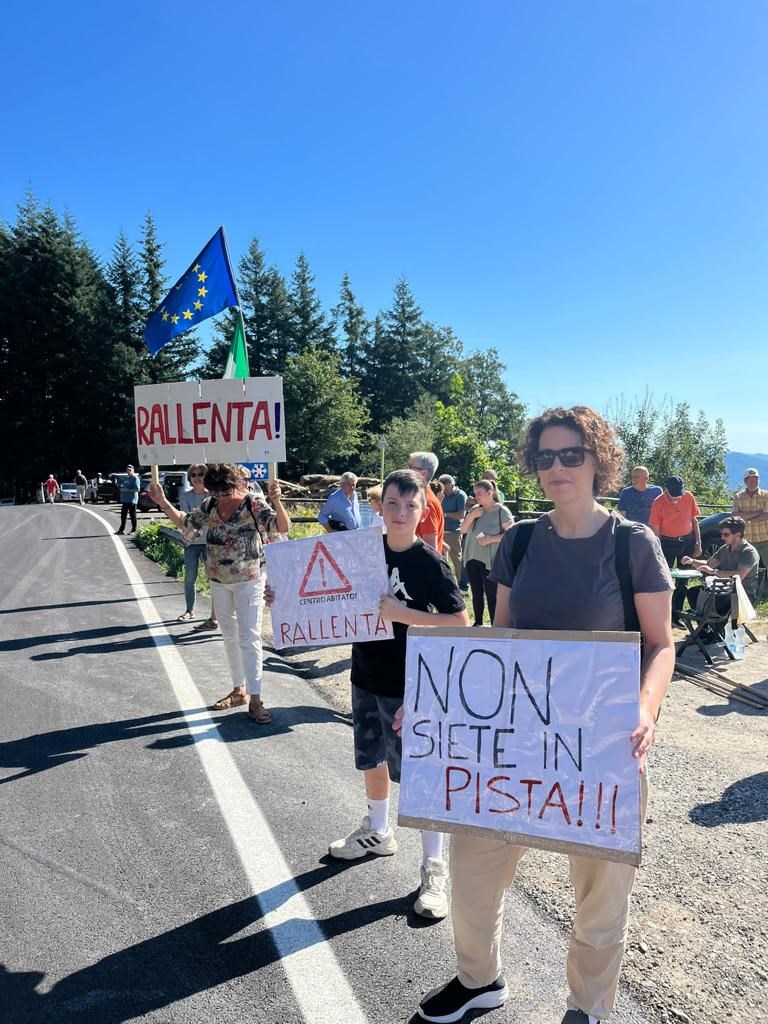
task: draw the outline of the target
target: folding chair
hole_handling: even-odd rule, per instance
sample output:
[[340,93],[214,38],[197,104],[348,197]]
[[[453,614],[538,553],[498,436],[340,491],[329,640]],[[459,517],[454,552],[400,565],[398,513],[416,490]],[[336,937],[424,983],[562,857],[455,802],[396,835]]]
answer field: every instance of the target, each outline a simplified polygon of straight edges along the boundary
[[[701,636],[705,629],[712,630],[723,642],[725,626],[731,620],[735,622],[738,612],[735,578],[722,579],[715,577],[710,577],[706,580],[709,585],[701,587],[698,596],[695,610],[687,613],[679,613],[679,618],[683,620],[689,632],[677,649],[677,657],[680,657],[687,646],[696,645],[710,665],[715,664]],[[729,660],[736,660],[733,654],[726,645],[723,645]],[[721,610],[725,607],[727,599],[727,611],[718,610],[718,603]],[[753,640],[752,634],[745,630]]]

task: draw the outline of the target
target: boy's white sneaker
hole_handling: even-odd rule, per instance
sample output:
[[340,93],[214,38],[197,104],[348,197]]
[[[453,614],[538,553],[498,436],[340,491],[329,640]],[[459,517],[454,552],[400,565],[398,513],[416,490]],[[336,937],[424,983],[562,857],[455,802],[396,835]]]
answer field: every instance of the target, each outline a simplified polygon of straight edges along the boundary
[[391,856],[397,851],[398,845],[394,837],[393,829],[390,827],[384,832],[373,831],[370,827],[370,818],[366,815],[363,819],[361,825],[344,838],[333,842],[329,846],[329,853],[333,858],[348,860],[359,859],[370,853],[380,856]]
[[448,901],[446,892],[447,872],[447,866],[445,861],[434,858],[429,858],[425,866],[421,866],[421,883],[418,896],[414,904],[414,912],[423,917],[437,920],[446,917],[448,913]]

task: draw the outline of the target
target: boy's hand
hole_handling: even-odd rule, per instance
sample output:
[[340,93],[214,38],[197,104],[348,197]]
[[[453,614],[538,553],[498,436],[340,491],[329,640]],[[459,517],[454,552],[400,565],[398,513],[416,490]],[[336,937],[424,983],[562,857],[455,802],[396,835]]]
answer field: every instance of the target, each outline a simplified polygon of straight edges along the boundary
[[404,706],[402,705],[395,711],[394,719],[392,727],[398,736],[401,736],[403,724],[404,710]]
[[269,608],[273,605],[275,598],[275,592],[271,587],[268,582],[265,586],[264,597],[265,603]]
[[406,605],[389,595],[384,595],[380,598],[379,611],[382,618],[387,621],[400,622],[404,624],[408,624],[407,614],[408,610]]

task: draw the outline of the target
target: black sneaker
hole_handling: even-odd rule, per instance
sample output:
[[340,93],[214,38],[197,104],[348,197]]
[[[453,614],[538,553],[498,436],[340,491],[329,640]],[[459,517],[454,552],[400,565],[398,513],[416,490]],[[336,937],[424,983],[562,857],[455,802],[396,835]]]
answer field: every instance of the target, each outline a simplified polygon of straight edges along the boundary
[[465,987],[456,976],[445,985],[433,990],[425,996],[418,1009],[419,1016],[425,1020],[441,1024],[451,1024],[460,1020],[466,1012],[472,1009],[491,1009],[501,1007],[508,999],[508,988],[505,980],[502,976],[490,985],[473,989]]
[[580,1010],[574,1010],[572,1009],[567,1011],[562,1019],[561,1024],[601,1024],[596,1018],[591,1016]]

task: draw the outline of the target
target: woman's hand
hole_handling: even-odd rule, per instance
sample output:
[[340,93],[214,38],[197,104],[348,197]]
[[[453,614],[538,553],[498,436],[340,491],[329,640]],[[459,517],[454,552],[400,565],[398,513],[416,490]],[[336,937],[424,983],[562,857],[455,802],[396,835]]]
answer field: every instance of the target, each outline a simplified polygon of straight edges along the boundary
[[630,741],[632,745],[632,756],[638,760],[640,774],[645,774],[647,756],[655,740],[656,730],[655,716],[641,704],[640,711],[640,723],[630,736]]
[[685,555],[680,560],[681,564],[684,565],[691,565],[693,560],[691,556]]
[[392,728],[398,736],[401,736],[402,732],[404,712],[404,707],[402,704],[395,712]]
[[382,618],[387,621],[400,622],[404,624],[409,624],[406,616],[408,611],[407,606],[390,595],[384,595],[380,598],[379,607],[379,612]]
[[148,492],[153,501],[157,504],[161,506],[165,503],[166,497],[162,485],[151,482],[148,486]]
[[265,603],[268,607],[272,606],[275,600],[275,592],[268,583],[266,583],[264,593],[264,597]]
[[280,502],[282,493],[279,481],[273,480],[268,483],[268,495],[271,501],[276,502],[274,501]]

